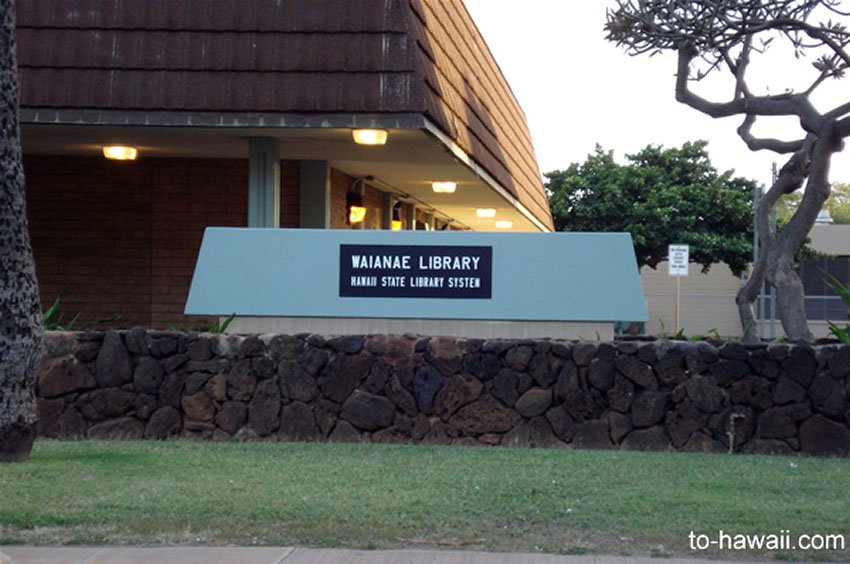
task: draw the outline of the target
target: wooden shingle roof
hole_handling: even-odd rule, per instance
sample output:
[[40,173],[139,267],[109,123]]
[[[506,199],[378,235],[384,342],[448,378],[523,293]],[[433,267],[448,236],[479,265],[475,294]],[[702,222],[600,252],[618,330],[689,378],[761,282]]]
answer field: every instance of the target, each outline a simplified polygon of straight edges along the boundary
[[132,111],[183,111],[216,113],[383,114],[423,114],[545,226],[553,225],[524,115],[461,0],[150,0],[17,0],[21,108]]

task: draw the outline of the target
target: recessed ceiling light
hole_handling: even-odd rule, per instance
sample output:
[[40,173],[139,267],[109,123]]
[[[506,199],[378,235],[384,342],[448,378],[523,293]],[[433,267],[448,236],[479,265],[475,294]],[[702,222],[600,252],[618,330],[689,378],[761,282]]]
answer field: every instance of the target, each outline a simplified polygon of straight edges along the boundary
[[495,227],[498,229],[510,229],[514,226],[513,225],[512,221],[506,220],[495,221]]
[[432,188],[435,193],[454,193],[457,187],[457,183],[452,181],[440,181],[436,182],[432,182]]
[[494,218],[496,215],[496,209],[490,208],[477,208],[476,211],[476,216],[479,218]]
[[136,160],[139,151],[134,147],[128,146],[114,145],[112,146],[104,146],[102,150],[105,158],[113,160]]
[[387,140],[388,134],[387,130],[381,129],[352,129],[352,136],[355,143],[362,145],[372,145],[370,146],[384,145]]

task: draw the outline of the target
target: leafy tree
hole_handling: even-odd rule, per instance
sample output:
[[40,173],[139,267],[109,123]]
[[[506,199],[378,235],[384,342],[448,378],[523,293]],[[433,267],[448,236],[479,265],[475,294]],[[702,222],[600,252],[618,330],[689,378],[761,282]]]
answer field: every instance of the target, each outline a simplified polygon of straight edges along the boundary
[[832,192],[826,204],[834,223],[841,224],[850,224],[850,183],[833,183],[832,188]]
[[[825,204],[825,208],[829,211],[830,216],[835,224],[850,224],[850,184],[844,183],[833,183],[830,195]],[[787,223],[793,215],[798,207],[802,199],[802,194],[799,192],[793,192],[782,197],[776,204],[777,218],[781,225]]]
[[24,193],[24,180],[19,137],[17,82],[15,47],[14,0],[0,0],[0,462],[15,461],[28,458],[36,432],[36,413],[34,385],[42,334],[41,313],[33,260],[27,226]]
[[[790,341],[813,342],[805,314],[803,285],[794,270],[794,256],[802,246],[830,192],[829,167],[832,156],[843,148],[844,139],[850,136],[850,94],[846,94],[846,101],[825,113],[816,109],[809,97],[827,80],[841,78],[850,65],[848,15],[841,7],[841,0],[715,0],[696,2],[689,0],[618,0],[607,16],[608,39],[624,47],[631,56],[669,51],[677,55],[675,90],[677,100],[713,118],[738,116],[741,120],[737,133],[751,150],[770,150],[788,157],[775,182],[758,205],[756,225],[761,236],[759,258],[751,276],[736,298],[747,343],[760,340],[752,306],[765,279],[776,288],[779,318]],[[776,43],[789,45],[797,59],[811,58],[815,77],[798,89],[776,94],[756,94],[749,84],[751,63],[759,60]],[[757,121],[777,117],[794,117],[801,128],[787,139],[757,137],[752,130]],[[804,188],[800,206],[782,230],[773,231],[768,217],[780,196]],[[711,75],[719,75],[729,80],[730,99],[714,102],[693,92],[691,82]]]
[[627,164],[621,165],[615,162],[612,152],[597,147],[584,163],[574,163],[566,170],[546,173],[550,204],[557,230],[571,231],[618,231],[631,233],[639,266],[647,265],[653,268],[666,257],[669,243],[691,245],[690,259],[707,271],[713,263],[726,262],[737,276],[748,267],[752,256],[753,181],[732,177],[731,171],[721,174],[712,166],[703,140],[670,149],[648,146],[636,154],[627,156]]

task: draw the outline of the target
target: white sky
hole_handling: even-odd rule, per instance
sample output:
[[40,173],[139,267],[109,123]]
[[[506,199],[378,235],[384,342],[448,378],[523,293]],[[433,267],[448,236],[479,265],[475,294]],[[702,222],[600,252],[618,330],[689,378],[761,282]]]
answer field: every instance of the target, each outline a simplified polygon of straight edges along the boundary
[[[706,139],[712,163],[721,171],[734,169],[739,174],[768,185],[772,161],[784,164],[787,157],[764,151],[752,153],[735,133],[742,118],[712,119],[674,100],[675,55],[631,57],[604,38],[605,10],[614,0],[463,0],[508,81],[527,117],[541,172],[567,168],[572,162],[582,162],[598,142],[606,150],[613,149],[618,160],[650,144],[674,147],[691,140]],[[774,93],[795,85],[797,90],[805,90],[812,75],[811,60],[806,60],[799,69],[793,69],[793,54],[777,51],[773,65],[767,68]],[[813,100],[818,109],[824,111],[850,99],[850,81],[849,77],[831,81],[822,98]],[[771,125],[760,121],[753,132],[769,131],[790,140],[801,137],[799,125],[792,120]],[[850,147],[833,157],[831,181],[850,182],[850,151]],[[694,88],[699,93],[716,101],[727,101],[733,88],[724,81],[720,84],[701,84]],[[765,86],[752,81],[750,85],[755,93],[764,92]],[[776,74],[790,81],[776,89]],[[750,71],[760,71],[753,60]]]

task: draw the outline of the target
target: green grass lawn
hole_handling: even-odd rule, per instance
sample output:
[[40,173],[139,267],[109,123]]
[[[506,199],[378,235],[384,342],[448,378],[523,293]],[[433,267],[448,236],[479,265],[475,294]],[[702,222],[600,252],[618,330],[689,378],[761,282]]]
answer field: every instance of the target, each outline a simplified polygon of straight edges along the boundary
[[[268,545],[376,548],[415,546],[452,546],[499,550],[633,554],[687,554],[689,531],[716,536],[718,529],[731,533],[842,533],[850,542],[850,460],[776,457],[527,449],[325,444],[157,442],[39,442],[27,463],[0,465],[0,543],[63,544],[117,543],[146,544]],[[768,556],[847,560],[850,550],[827,553],[764,553]]]

